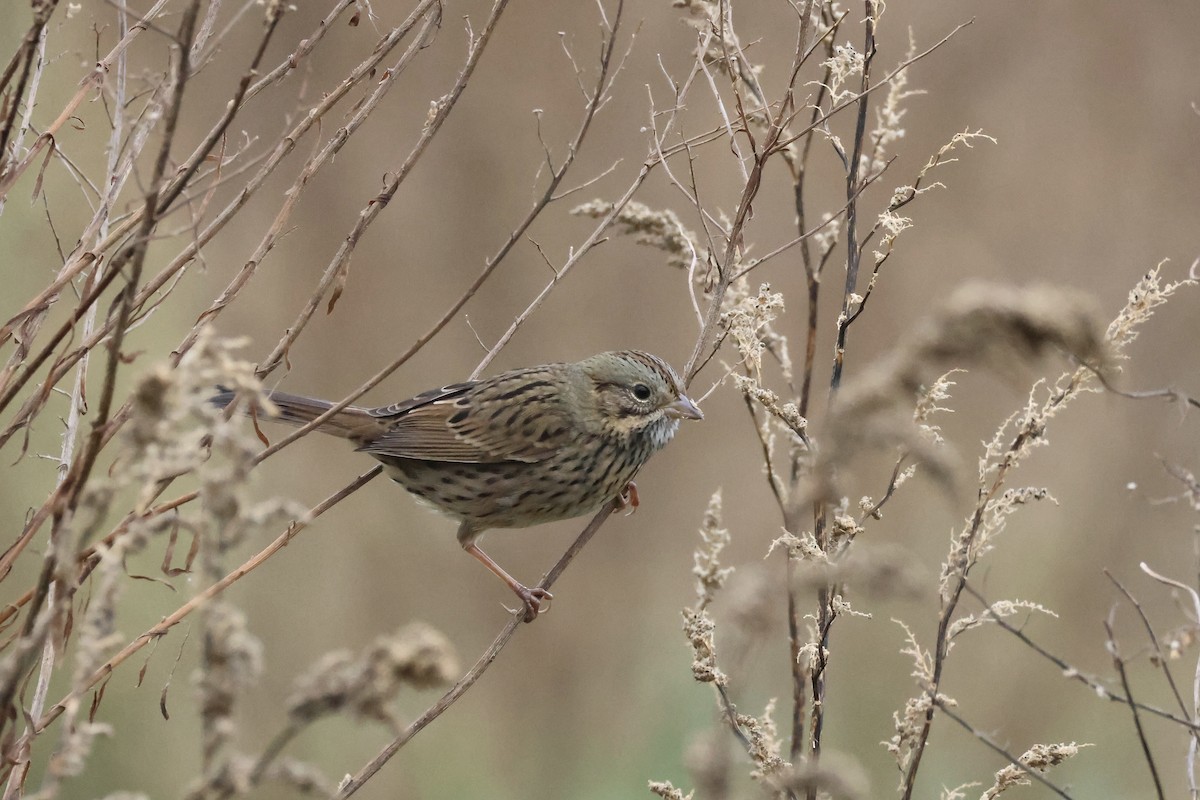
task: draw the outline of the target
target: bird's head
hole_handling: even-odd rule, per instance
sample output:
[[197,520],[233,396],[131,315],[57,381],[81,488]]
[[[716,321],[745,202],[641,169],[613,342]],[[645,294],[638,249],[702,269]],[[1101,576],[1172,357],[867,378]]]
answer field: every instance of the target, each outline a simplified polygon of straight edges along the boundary
[[661,447],[672,436],[680,419],[702,419],[701,410],[685,395],[681,379],[667,363],[656,356],[641,351],[616,351],[598,354],[578,363],[580,370],[590,383],[590,399],[605,430],[610,433],[627,436],[647,433],[656,439],[654,446]]

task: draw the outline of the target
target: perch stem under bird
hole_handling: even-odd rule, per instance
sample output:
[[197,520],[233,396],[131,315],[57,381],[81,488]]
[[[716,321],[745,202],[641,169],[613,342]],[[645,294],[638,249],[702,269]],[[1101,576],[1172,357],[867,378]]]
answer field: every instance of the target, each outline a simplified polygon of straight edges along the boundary
[[[637,492],[631,481],[643,464],[671,440],[681,419],[702,419],[702,412],[684,393],[682,380],[664,360],[640,351],[605,352],[575,363],[555,363],[509,371],[489,378],[433,389],[392,405],[374,408],[348,406],[317,426],[319,431],[350,440],[359,450],[381,461],[390,478],[430,506],[459,521],[458,540],[462,547],[506,583],[525,604],[525,622],[534,620],[552,595],[540,588],[529,589],[506,572],[479,547],[480,536],[489,528],[516,528],[582,516],[617,498],[624,505],[637,507]],[[304,425],[333,408],[332,402],[280,392],[268,392],[269,412],[285,424]],[[211,401],[222,409],[234,402],[236,393],[222,389]]]

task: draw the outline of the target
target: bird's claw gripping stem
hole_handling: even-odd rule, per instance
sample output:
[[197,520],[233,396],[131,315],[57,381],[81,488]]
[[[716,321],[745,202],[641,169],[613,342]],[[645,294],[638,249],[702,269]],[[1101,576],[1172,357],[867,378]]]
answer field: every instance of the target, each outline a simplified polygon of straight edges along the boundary
[[640,504],[638,492],[636,484],[630,481],[617,497],[618,504],[616,511],[627,510],[627,515],[631,515],[636,511]]
[[514,590],[525,606],[525,613],[522,620],[526,623],[534,621],[543,610],[549,610],[553,595],[544,589],[536,588],[531,589],[519,584]]

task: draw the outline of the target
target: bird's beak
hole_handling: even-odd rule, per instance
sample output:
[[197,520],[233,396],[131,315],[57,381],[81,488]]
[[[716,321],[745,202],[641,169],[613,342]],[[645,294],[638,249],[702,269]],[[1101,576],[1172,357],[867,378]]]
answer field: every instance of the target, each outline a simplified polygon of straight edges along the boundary
[[679,399],[666,406],[665,409],[667,416],[674,419],[687,419],[698,420],[703,419],[703,415],[700,409],[686,396],[680,396]]

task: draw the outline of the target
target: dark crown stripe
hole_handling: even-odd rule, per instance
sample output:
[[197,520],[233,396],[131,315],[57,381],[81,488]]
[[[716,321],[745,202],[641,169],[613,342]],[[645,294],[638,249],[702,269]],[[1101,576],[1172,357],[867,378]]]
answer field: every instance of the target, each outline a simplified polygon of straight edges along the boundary
[[669,365],[656,356],[642,351],[630,350],[623,354],[631,360],[639,362],[647,366],[662,376],[667,383],[672,386],[677,395],[683,396],[683,389],[681,379]]

